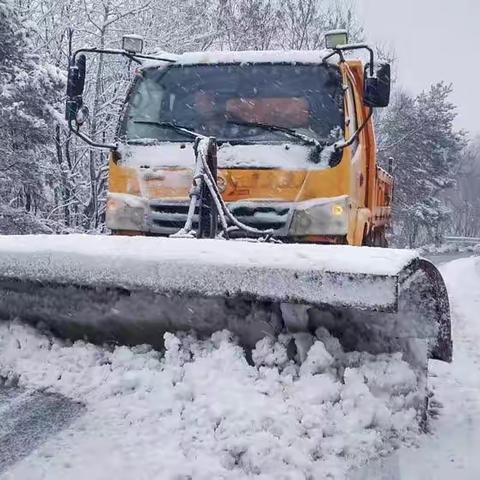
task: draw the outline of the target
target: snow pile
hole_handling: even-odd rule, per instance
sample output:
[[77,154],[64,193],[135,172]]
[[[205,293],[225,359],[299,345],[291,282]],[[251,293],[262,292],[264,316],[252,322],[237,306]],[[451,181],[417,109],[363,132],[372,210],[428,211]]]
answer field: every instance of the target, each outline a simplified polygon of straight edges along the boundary
[[476,253],[480,253],[480,244],[467,244],[455,243],[445,243],[439,246],[433,244],[424,246],[417,250],[421,254],[429,254],[438,255],[454,253],[466,253],[471,252]]
[[388,453],[402,441],[414,439],[417,430],[416,413],[413,407],[416,400],[417,376],[399,354],[371,355],[367,353],[345,352],[337,339],[320,327],[315,338],[304,333],[298,336],[295,349],[291,335],[262,339],[252,353],[253,364],[248,364],[244,352],[227,331],[218,332],[205,341],[186,334],[166,334],[164,355],[147,346],[103,348],[82,342],[70,344],[53,339],[17,322],[6,322],[0,325],[0,375],[8,383],[17,383],[27,388],[55,391],[86,404],[87,412],[68,429],[55,437],[10,470],[7,478],[135,479],[234,479],[255,478],[264,479],[343,478],[351,467],[361,465],[371,458]]
[[445,244],[437,245],[433,244],[425,245],[418,249],[420,254],[441,254],[456,253],[460,252],[463,247],[458,244],[454,243],[443,243]]

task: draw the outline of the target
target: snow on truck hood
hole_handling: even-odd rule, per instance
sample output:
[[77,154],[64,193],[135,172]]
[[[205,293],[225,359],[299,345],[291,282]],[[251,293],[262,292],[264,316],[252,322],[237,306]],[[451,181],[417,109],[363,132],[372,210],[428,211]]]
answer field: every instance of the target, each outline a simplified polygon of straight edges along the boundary
[[[233,145],[225,143],[218,148],[217,159],[219,168],[278,168],[296,170],[316,170],[328,167],[329,147],[326,147],[317,164],[308,159],[312,150],[311,146],[288,144],[277,144]],[[193,149],[193,143],[185,142],[167,142],[157,145],[122,145],[119,149],[123,164],[130,167],[171,167],[194,168],[195,162],[195,157]]]

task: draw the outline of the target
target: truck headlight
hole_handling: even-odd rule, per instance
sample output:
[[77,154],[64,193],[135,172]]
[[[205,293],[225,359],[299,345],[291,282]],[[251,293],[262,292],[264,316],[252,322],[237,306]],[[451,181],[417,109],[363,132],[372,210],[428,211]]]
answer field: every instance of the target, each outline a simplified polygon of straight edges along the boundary
[[341,197],[317,199],[298,203],[295,209],[290,229],[290,234],[295,236],[314,235],[346,235],[348,231],[348,196],[342,196]]
[[332,204],[331,211],[333,216],[339,216],[343,215],[345,210],[343,206],[340,204],[334,204],[333,206]]
[[146,226],[145,218],[146,214],[146,202],[143,198],[128,194],[112,193],[108,193],[107,197],[106,212],[106,224],[109,229],[114,230],[125,230],[146,231]]

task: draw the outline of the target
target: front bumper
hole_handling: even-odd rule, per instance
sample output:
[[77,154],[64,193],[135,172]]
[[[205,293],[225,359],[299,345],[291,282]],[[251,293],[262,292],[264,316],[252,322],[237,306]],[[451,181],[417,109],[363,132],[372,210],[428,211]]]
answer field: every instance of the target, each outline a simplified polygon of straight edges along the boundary
[[[345,236],[348,231],[349,200],[347,196],[340,197],[315,199],[301,202],[249,201],[229,202],[228,207],[238,220],[247,225],[262,230],[272,229],[276,238],[311,236]],[[135,202],[128,196],[117,194],[109,194],[107,204],[107,227],[113,230],[130,230],[162,235],[174,234],[184,227],[187,218],[188,204],[187,200],[161,199],[148,201],[141,199]],[[195,229],[198,220],[195,214],[193,225]]]

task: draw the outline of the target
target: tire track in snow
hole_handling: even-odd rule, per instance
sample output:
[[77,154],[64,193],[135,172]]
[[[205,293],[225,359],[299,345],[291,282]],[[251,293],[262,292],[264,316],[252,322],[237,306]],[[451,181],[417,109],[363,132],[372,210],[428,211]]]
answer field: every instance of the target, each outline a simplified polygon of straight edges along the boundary
[[82,413],[84,407],[80,403],[74,402],[58,394],[36,391],[30,392],[11,387],[0,387],[0,474],[10,466],[28,455],[51,436],[65,428]]

